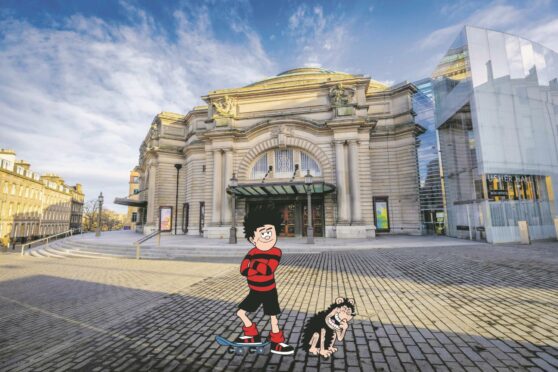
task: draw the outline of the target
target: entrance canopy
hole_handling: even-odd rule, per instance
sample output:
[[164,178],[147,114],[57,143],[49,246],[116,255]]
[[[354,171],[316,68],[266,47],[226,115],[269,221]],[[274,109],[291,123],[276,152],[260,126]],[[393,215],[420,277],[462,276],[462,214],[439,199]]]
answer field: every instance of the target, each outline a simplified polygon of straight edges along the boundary
[[129,206],[134,207],[146,207],[147,205],[147,201],[143,201],[132,199],[127,198],[123,197],[125,198],[115,198],[114,203],[116,204]]
[[[306,186],[304,182],[279,182],[275,183],[264,183],[240,184],[234,188],[230,187],[227,189],[227,193],[234,194],[238,197],[243,198],[269,196],[285,196],[306,195],[307,191]],[[322,182],[314,182],[310,187],[312,194],[326,194],[335,191],[335,187],[333,184]]]

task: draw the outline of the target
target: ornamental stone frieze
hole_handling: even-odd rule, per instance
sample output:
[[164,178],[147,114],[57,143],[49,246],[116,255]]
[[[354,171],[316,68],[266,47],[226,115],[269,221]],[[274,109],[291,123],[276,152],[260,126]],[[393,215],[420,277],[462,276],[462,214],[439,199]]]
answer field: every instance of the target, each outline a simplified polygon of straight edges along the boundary
[[232,123],[232,121],[236,116],[237,103],[235,99],[227,95],[225,96],[211,101],[213,109],[213,113],[212,118],[215,122],[217,126],[230,126]]
[[156,123],[153,123],[150,128],[150,130],[149,135],[150,139],[156,139],[159,137],[159,133],[158,126]]
[[355,114],[354,104],[355,88],[346,87],[341,83],[337,84],[337,85],[330,89],[329,94],[331,107],[334,109],[335,115],[336,117],[343,116],[351,116]]
[[272,138],[275,138],[277,142],[277,146],[281,148],[286,148],[287,146],[288,137],[291,137],[293,132],[292,128],[288,126],[282,125],[281,126],[277,126],[272,128],[270,132]]

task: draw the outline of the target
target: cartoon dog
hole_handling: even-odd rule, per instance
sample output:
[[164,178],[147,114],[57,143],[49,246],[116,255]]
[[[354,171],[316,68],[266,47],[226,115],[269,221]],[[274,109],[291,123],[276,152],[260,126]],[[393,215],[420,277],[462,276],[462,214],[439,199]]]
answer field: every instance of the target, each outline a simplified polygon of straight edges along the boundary
[[354,299],[344,298],[340,298],[335,299],[335,303],[331,304],[329,308],[316,314],[308,320],[304,328],[302,348],[313,355],[320,355],[327,358],[338,350],[333,346],[336,340],[343,341],[349,323],[356,314]]

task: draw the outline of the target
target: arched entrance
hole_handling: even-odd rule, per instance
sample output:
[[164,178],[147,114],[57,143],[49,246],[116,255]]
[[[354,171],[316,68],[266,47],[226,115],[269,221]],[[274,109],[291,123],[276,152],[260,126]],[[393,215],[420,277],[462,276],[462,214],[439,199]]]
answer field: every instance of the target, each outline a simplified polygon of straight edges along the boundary
[[[278,235],[289,237],[306,236],[308,216],[308,190],[311,196],[312,224],[314,231],[314,236],[325,236],[325,219],[324,194],[335,191],[335,187],[332,183],[325,183],[320,163],[314,156],[304,149],[295,147],[289,147],[279,148],[275,147],[264,151],[252,160],[246,170],[245,177],[249,180],[228,191],[228,192],[246,200],[246,213],[252,209],[261,207],[270,208],[280,211],[283,217],[284,225]],[[304,176],[309,173],[312,177],[313,183],[309,186],[304,183]]]

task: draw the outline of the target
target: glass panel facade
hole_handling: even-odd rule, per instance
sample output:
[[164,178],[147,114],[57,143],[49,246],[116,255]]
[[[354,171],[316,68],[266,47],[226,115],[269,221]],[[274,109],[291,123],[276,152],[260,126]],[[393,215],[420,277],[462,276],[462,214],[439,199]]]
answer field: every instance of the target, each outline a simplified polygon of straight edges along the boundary
[[432,79],[429,78],[418,81],[414,83],[418,90],[413,96],[413,109],[416,114],[415,118],[415,122],[421,125],[426,131],[418,138],[418,147],[417,151],[420,181],[420,185],[419,192],[423,234],[445,234],[444,218],[445,214],[444,210],[443,195],[438,147],[438,136],[435,124]]
[[[448,217],[448,235],[482,239],[484,231],[489,242],[519,241],[517,221],[528,220],[532,239],[553,237],[554,233],[552,217],[557,215],[555,198],[558,173],[558,53],[520,37],[489,30],[467,26],[457,38],[433,75],[434,94],[436,101],[436,124],[439,131],[441,156]],[[467,71],[457,74],[460,66],[464,66]]]

